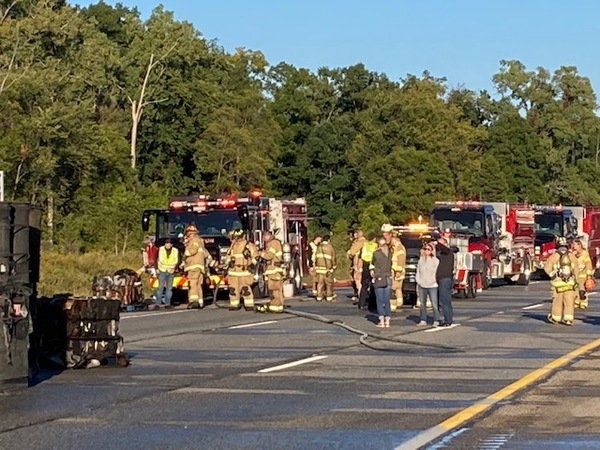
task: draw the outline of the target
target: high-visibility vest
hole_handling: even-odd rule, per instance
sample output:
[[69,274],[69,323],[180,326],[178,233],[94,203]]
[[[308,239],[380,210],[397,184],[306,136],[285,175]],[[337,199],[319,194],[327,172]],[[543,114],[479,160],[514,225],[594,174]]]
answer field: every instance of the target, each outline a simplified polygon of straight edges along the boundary
[[363,246],[361,252],[361,258],[363,261],[370,262],[372,261],[373,255],[377,248],[377,243],[369,241],[366,241]]
[[179,262],[179,253],[177,248],[173,247],[170,252],[170,254],[167,253],[167,250],[164,246],[159,248],[157,265],[160,272],[166,272],[170,269],[175,269]]

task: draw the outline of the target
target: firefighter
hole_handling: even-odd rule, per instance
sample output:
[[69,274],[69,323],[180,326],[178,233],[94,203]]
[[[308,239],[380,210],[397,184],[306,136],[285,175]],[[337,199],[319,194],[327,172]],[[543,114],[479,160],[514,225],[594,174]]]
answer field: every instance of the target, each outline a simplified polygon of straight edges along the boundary
[[316,301],[321,302],[324,297],[327,302],[335,302],[335,296],[333,291],[334,279],[333,273],[336,268],[336,258],[334,249],[330,242],[330,236],[326,235],[318,248],[315,263],[315,271],[317,275],[317,290]]
[[361,229],[357,229],[354,233],[354,238],[350,248],[347,252],[347,255],[351,262],[351,269],[350,269],[353,287],[353,294],[352,301],[353,305],[357,305],[359,296],[361,289],[361,280],[362,276],[360,268],[361,264],[360,254],[363,246],[366,240]]
[[381,229],[383,236],[391,249],[392,261],[392,289],[395,297],[390,300],[390,312],[396,312],[397,308],[403,306],[403,294],[402,289],[405,276],[406,254],[406,249],[397,235],[394,235],[393,228],[390,224],[384,224]]
[[206,251],[203,241],[198,234],[198,230],[194,224],[190,224],[185,228],[184,235],[184,243],[185,247],[184,258],[184,267],[187,274],[189,287],[188,296],[188,309],[195,308],[203,308],[203,287],[204,275],[206,264]]
[[374,232],[369,232],[363,245],[359,253],[359,272],[361,275],[361,288],[359,298],[358,309],[368,309],[370,299],[374,292],[372,288],[372,280],[370,274],[369,267],[373,257],[373,254],[377,248],[376,235]]
[[314,238],[309,245],[309,262],[308,260],[309,268],[309,272],[312,278],[313,282],[312,295],[316,297],[317,295],[317,278],[315,270],[315,260],[318,247],[322,241],[322,236],[318,234]]
[[224,260],[224,264],[228,267],[227,276],[229,287],[229,311],[235,311],[240,309],[240,298],[242,298],[245,310],[249,311],[254,310],[254,299],[251,287],[253,283],[253,273],[252,271],[258,256],[258,250],[255,245],[247,240],[242,229],[235,229],[232,234],[233,241],[228,251]]
[[586,291],[591,290],[595,284],[593,277],[593,273],[594,273],[590,256],[587,250],[583,248],[583,242],[579,239],[574,239],[572,246],[572,252],[578,262],[579,277],[578,275],[579,294],[575,300],[575,308],[587,309],[588,305],[588,296]]
[[561,322],[570,326],[573,324],[574,314],[574,302],[577,295],[579,275],[579,270],[577,258],[573,254],[568,251],[567,243],[565,237],[559,237],[557,240],[557,251],[548,258],[544,266],[544,270],[551,279],[551,283],[553,294],[552,308],[551,312],[547,317],[550,323],[556,324]]
[[284,271],[282,266],[283,258],[283,247],[281,241],[274,237],[274,233],[266,230],[263,234],[265,245],[265,249],[260,253],[260,258],[266,262],[266,268],[264,274],[267,278],[268,282],[268,289],[270,290],[271,298],[270,302],[266,304],[256,306],[256,312],[265,312],[282,313],[284,309],[283,300],[283,287]]

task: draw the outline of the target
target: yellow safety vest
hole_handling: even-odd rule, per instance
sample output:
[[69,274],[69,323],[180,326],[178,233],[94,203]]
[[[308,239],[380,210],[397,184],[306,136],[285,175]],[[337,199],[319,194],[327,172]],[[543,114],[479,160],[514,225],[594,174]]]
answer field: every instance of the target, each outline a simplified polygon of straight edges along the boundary
[[157,263],[159,272],[166,272],[170,269],[174,269],[177,267],[179,260],[179,253],[177,248],[173,247],[171,250],[170,254],[167,254],[167,250],[164,246],[159,248],[158,260]]
[[363,261],[370,262],[372,261],[373,255],[377,248],[377,243],[369,241],[366,241],[363,246],[362,249],[361,254],[361,258]]

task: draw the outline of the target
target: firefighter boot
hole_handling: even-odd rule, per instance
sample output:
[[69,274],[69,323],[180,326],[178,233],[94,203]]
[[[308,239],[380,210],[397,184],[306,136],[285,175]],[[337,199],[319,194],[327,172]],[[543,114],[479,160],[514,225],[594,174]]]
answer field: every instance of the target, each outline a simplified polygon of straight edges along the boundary
[[244,309],[247,311],[254,311],[254,299],[252,291],[248,286],[244,286],[242,289],[241,293],[243,298],[244,304]]

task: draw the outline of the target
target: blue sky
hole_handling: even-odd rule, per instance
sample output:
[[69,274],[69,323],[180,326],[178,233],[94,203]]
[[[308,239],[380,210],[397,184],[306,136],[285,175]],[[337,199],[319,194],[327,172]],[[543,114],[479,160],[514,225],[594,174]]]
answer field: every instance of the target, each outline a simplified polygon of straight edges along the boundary
[[160,2],[179,19],[191,22],[208,39],[216,39],[227,50],[243,47],[262,51],[272,65],[282,61],[314,70],[321,66],[342,67],[362,62],[371,70],[385,73],[395,81],[409,73],[419,75],[426,69],[434,76],[446,77],[450,86],[463,85],[471,90],[492,89],[491,78],[498,70],[500,59],[519,59],[531,70],[540,65],[552,71],[562,65],[575,65],[582,75],[589,77],[595,89],[600,91],[600,47],[598,43],[600,32],[600,2],[589,0],[562,1],[548,0],[365,0],[361,1],[309,0],[298,1],[286,0],[223,1],[211,0],[120,0],[125,6],[137,6],[145,19]]

